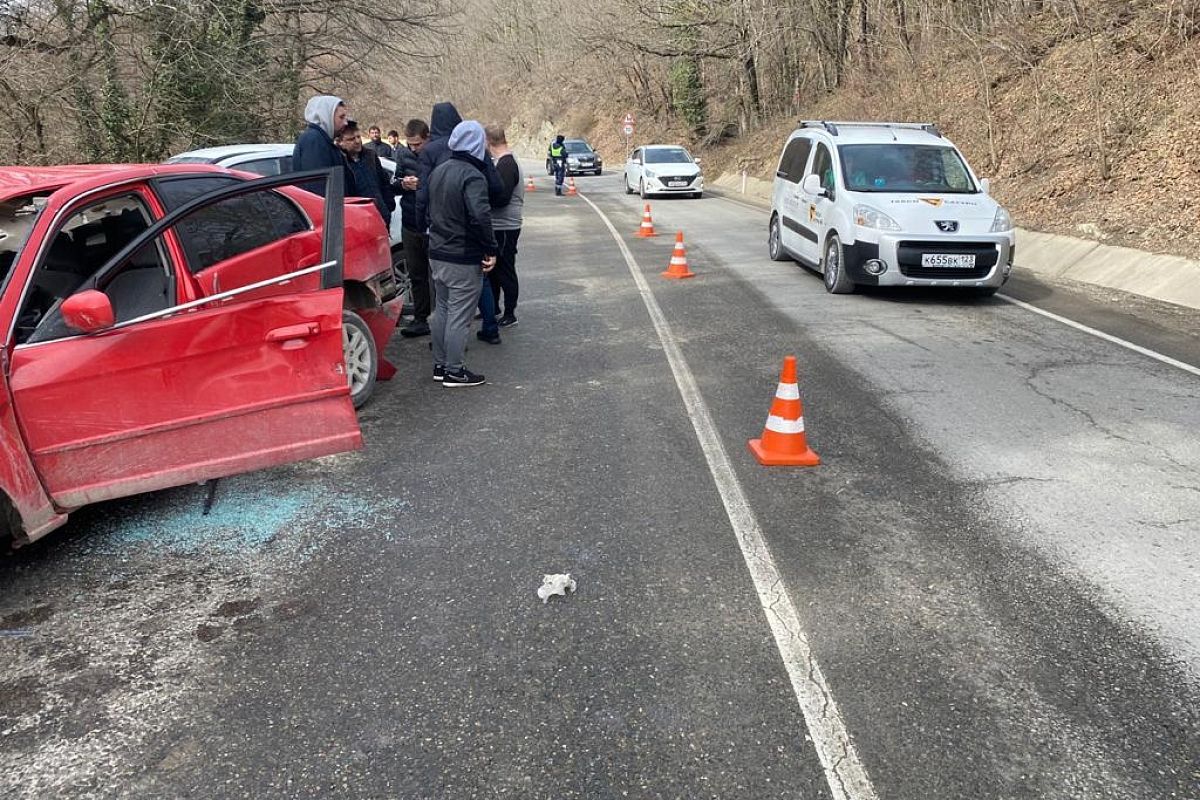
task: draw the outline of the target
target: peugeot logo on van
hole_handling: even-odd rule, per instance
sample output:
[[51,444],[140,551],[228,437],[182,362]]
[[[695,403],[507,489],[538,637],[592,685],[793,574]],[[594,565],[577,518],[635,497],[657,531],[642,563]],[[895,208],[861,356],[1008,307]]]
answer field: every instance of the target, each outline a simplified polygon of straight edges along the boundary
[[957,232],[959,227],[958,221],[950,220],[937,220],[935,222],[940,231],[946,233],[950,233]]

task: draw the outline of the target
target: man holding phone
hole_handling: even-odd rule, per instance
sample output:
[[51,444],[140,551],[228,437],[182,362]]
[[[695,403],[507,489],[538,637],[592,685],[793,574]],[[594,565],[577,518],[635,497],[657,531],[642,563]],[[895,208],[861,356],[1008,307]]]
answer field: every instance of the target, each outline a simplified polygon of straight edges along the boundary
[[419,170],[418,156],[422,148],[429,139],[430,131],[428,124],[420,119],[410,119],[405,128],[405,146],[398,146],[395,150],[396,171],[393,181],[393,188],[400,197],[399,203],[402,216],[402,240],[413,299],[413,321],[400,330],[401,335],[410,338],[431,335],[428,320],[431,313],[432,293],[428,250],[425,232],[417,229],[416,196],[419,185]]

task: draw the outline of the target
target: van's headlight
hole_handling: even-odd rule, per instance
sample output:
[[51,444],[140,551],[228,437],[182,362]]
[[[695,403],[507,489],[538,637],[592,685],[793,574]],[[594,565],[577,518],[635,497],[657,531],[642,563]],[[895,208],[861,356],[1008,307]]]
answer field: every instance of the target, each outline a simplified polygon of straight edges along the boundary
[[1014,226],[1011,218],[1007,211],[1002,207],[997,207],[997,209],[990,231],[994,233],[999,232],[1008,232],[1013,230]]
[[900,231],[901,229],[898,223],[886,214],[868,205],[856,205],[853,210],[856,225],[886,231]]

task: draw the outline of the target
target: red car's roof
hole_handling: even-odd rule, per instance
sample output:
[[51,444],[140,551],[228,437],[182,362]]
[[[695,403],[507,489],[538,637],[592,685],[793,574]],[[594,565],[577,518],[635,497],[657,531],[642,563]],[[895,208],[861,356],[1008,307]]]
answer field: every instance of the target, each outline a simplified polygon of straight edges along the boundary
[[41,189],[51,190],[78,182],[96,183],[99,178],[116,181],[124,179],[135,179],[170,173],[207,171],[226,172],[222,168],[199,164],[87,164],[80,165],[37,167],[22,167],[16,166],[0,167],[0,199]]

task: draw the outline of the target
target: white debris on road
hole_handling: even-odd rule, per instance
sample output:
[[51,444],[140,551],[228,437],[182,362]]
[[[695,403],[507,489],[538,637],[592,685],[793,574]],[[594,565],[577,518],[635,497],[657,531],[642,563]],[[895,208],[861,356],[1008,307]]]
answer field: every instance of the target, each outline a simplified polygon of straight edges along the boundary
[[537,593],[545,605],[552,595],[561,595],[565,597],[567,593],[576,591],[577,584],[570,574],[547,574],[543,576],[543,584],[537,589]]

